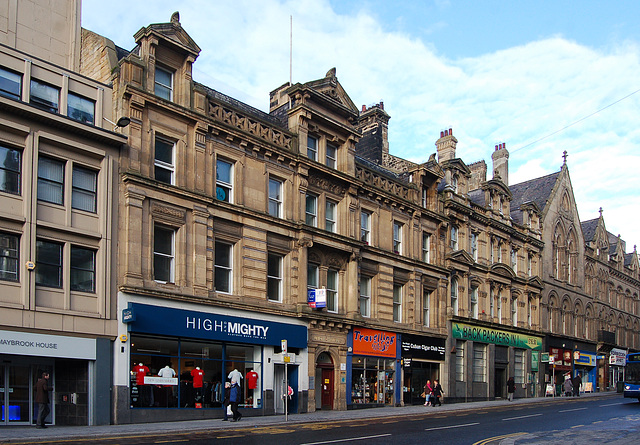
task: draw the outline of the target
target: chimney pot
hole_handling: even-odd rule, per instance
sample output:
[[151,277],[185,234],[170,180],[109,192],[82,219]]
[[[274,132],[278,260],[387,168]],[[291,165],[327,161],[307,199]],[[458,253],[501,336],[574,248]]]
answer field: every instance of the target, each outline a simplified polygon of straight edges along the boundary
[[506,149],[506,143],[503,143],[503,149]]
[[451,126],[449,129],[449,135],[453,135],[452,128]]
[[382,100],[380,103],[380,107],[383,111],[384,109],[384,104]]
[[444,131],[442,131],[441,130],[440,135],[441,138],[444,137]]
[[495,151],[496,151],[500,148],[499,147],[496,143],[495,147]]
[[366,110],[366,105],[362,105],[362,112],[365,112]]

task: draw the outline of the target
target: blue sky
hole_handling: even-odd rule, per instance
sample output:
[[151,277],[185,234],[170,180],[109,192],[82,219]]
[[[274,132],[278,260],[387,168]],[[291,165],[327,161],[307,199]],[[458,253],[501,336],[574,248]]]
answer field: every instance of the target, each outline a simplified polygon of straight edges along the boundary
[[134,48],[133,33],[151,23],[168,22],[173,12],[179,10],[182,25],[203,50],[193,67],[195,80],[268,112],[268,93],[289,80],[289,22],[293,15],[293,81],[304,82],[323,77],[329,69],[336,66],[338,78],[357,107],[383,102],[391,117],[389,131],[390,153],[421,163],[427,160],[442,129],[452,127],[459,141],[457,155],[468,163],[485,159],[491,172],[491,153],[495,144],[505,142],[510,153],[509,182],[513,184],[560,170],[563,150],[569,152],[568,163],[581,221],[597,218],[602,206],[607,229],[627,241],[627,253],[640,243],[640,96],[640,29],[640,1],[452,1],[228,0],[155,0],[151,9],[148,2],[83,0],[82,26],[109,38],[126,49]]

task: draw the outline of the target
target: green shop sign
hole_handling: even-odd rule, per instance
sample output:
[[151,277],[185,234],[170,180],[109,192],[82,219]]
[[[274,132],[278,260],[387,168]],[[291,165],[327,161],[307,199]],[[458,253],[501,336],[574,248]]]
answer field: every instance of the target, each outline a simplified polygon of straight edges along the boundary
[[542,338],[489,328],[470,325],[462,323],[452,322],[452,334],[453,338],[457,339],[474,341],[514,347],[519,348],[535,350],[541,350],[542,346]]

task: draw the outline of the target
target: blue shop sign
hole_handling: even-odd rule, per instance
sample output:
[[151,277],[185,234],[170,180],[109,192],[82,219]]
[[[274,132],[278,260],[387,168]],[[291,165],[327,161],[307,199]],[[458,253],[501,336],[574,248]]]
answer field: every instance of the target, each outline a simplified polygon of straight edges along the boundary
[[131,332],[222,341],[229,341],[245,343],[280,346],[283,339],[287,339],[289,347],[298,348],[307,348],[307,328],[304,326],[224,315],[147,305],[138,303],[128,303],[133,315],[133,321],[129,322],[129,328]]
[[596,366],[596,354],[590,352],[584,351],[574,351],[574,364],[577,365],[592,366],[592,367]]

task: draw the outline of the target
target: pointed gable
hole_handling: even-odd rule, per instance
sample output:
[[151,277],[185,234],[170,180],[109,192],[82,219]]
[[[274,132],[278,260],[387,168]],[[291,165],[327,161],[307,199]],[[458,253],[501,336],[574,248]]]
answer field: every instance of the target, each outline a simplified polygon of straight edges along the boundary
[[327,72],[324,78],[308,82],[304,84],[304,87],[308,88],[319,94],[331,99],[344,107],[355,113],[359,111],[340,83],[336,75],[336,68],[334,67]]
[[194,60],[198,57],[201,49],[182,27],[180,23],[179,12],[174,12],[169,23],[152,24],[146,27],[141,28],[134,36],[137,45],[145,38],[154,37],[160,41],[170,44],[174,49],[192,56]]

